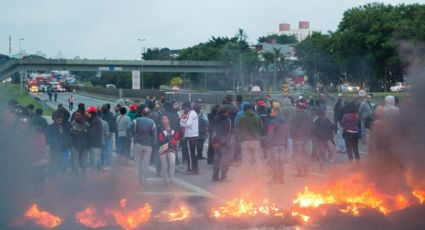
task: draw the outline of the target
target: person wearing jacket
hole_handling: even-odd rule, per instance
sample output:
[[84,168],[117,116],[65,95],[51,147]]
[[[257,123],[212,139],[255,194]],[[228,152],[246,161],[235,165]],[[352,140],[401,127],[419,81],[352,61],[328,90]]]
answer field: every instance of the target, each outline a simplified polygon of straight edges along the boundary
[[130,159],[130,150],[131,140],[127,134],[126,130],[127,128],[132,122],[130,117],[126,115],[127,111],[126,107],[121,107],[123,108],[120,108],[119,114],[116,119],[117,128],[118,144],[119,148],[117,151],[118,154],[127,158],[128,159]]
[[299,177],[304,177],[308,176],[308,153],[306,148],[312,138],[312,134],[313,122],[311,117],[306,110],[307,110],[307,103],[303,100],[297,101],[296,109],[296,113],[289,125],[290,134],[293,141],[293,150],[294,154],[293,156],[295,163],[297,174],[294,176]]
[[[314,136],[317,142],[317,154],[319,161],[320,166],[322,166],[324,162],[328,160],[333,162],[333,156],[335,151],[334,148],[333,139],[334,125],[331,121],[326,115],[325,111],[320,109],[316,111],[317,116],[314,122],[313,132],[313,136]],[[328,153],[328,155],[325,154]]]
[[360,104],[359,111],[360,120],[361,128],[360,127],[361,134],[361,138],[363,143],[366,143],[367,129],[367,128],[365,125],[366,120],[373,112],[373,110],[371,102],[372,98],[371,95],[367,95],[363,102]]
[[212,145],[212,141],[213,127],[214,123],[213,122],[217,114],[217,111],[220,106],[218,105],[214,105],[211,109],[210,113],[207,115],[209,123],[208,136],[208,141],[207,160],[207,164],[213,164],[214,158],[214,149]]
[[49,171],[51,175],[55,175],[59,171],[65,172],[66,168],[64,164],[67,160],[65,155],[68,153],[70,146],[70,133],[68,124],[64,122],[63,113],[56,113],[54,117],[54,123],[48,126],[46,133],[47,144],[49,145],[50,149],[50,164]]
[[198,99],[194,106],[194,110],[197,114],[198,116],[199,126],[198,124],[199,137],[197,143],[197,149],[196,147],[197,152],[197,156],[198,160],[204,160],[205,158],[203,155],[204,143],[208,136],[208,128],[209,124],[207,116],[201,111],[202,107],[202,100]]
[[101,119],[97,116],[97,111],[96,107],[92,106],[90,106],[86,111],[86,112],[88,116],[89,127],[88,132],[88,144],[90,161],[93,168],[101,169],[100,159],[102,146],[102,123]]
[[129,107],[130,111],[127,114],[127,115],[131,120],[132,121],[133,121],[138,117],[137,106],[138,105],[130,105]]
[[167,184],[174,181],[175,166],[175,162],[177,150],[177,143],[179,139],[179,134],[178,130],[174,130],[171,125],[170,120],[167,115],[161,115],[161,127],[160,131],[158,135],[159,147],[160,145],[159,151],[161,163],[161,175],[163,178],[165,184]]
[[32,117],[31,122],[31,123],[35,130],[37,127],[39,131],[40,130],[44,133],[45,133],[47,126],[48,128],[48,123],[46,119],[42,116],[43,112],[44,111],[40,108],[37,108],[35,111],[35,115]]
[[100,118],[105,121],[107,122],[108,128],[109,129],[106,136],[105,137],[105,147],[103,157],[103,161],[102,161],[104,165],[109,165],[111,162],[112,157],[113,137],[115,132],[116,134],[116,122],[114,116],[110,110],[111,107],[109,103],[102,105],[101,109]]
[[335,104],[333,109],[334,113],[334,120],[336,135],[336,141],[335,145],[336,151],[344,153],[345,151],[346,153],[346,148],[344,138],[342,137],[343,131],[342,127],[341,126],[341,122],[345,112],[344,111],[346,104],[345,100],[342,98],[342,94],[338,94],[338,96],[336,104]]
[[353,103],[351,103],[346,106],[346,112],[342,119],[341,126],[342,124],[343,131],[343,135],[345,142],[347,150],[349,161],[353,161],[353,153],[356,160],[360,160],[359,149],[358,150],[359,138],[359,115],[357,112],[356,105]]
[[400,113],[399,109],[396,105],[396,101],[394,96],[390,95],[389,95],[385,97],[385,103],[383,109],[383,115],[386,117],[390,117],[396,115],[397,115]]
[[193,110],[190,102],[185,102],[182,106],[184,111],[181,117],[180,124],[183,129],[184,127],[184,138],[187,140],[189,153],[188,154],[186,150],[186,158],[188,166],[187,173],[193,175],[199,174],[198,161],[196,154],[196,150],[197,142],[199,135],[199,129],[198,131],[199,122],[197,113]]
[[227,107],[221,105],[217,110],[217,114],[212,122],[211,131],[211,143],[214,150],[213,173],[212,180],[217,181],[226,179],[228,170],[231,162],[233,158],[232,153],[230,150],[230,139],[232,127],[230,117],[229,119],[228,114]]
[[89,123],[84,120],[82,112],[77,110],[74,115],[74,120],[70,124],[71,143],[72,149],[71,148],[72,170],[75,174],[78,172],[78,168],[80,166],[81,172],[85,172],[86,168],[86,163],[88,151],[88,142],[87,144],[88,135]]
[[271,119],[268,126],[267,138],[266,141],[270,150],[270,155],[272,171],[272,178],[271,183],[276,184],[276,183],[283,184],[284,182],[284,175],[285,153],[287,148],[288,138],[288,126],[280,110],[280,106],[276,106],[272,108],[270,115]]
[[241,142],[242,163],[245,164],[255,165],[260,157],[263,156],[261,146],[260,140],[262,132],[262,123],[261,119],[254,111],[254,107],[251,105],[244,105],[244,115],[240,119],[237,125],[236,129]]
[[145,106],[143,106],[143,110],[139,111],[142,116],[135,119],[126,129],[127,135],[132,137],[135,144],[134,151],[135,156],[138,166],[138,170],[139,182],[141,186],[145,186],[146,181],[148,174],[148,170],[150,159],[152,152],[152,148],[157,142],[157,129],[154,121],[148,117],[150,110]]

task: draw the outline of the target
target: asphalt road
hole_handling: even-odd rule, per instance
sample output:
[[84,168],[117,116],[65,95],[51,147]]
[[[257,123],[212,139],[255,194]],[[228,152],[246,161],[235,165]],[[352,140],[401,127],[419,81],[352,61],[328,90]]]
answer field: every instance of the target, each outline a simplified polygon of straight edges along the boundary
[[[65,213],[71,210],[83,209],[87,206],[118,206],[119,200],[124,197],[131,201],[133,207],[148,202],[154,205],[154,210],[163,210],[181,203],[185,203],[200,212],[204,212],[214,206],[236,197],[247,196],[257,200],[268,199],[276,203],[277,207],[290,208],[297,192],[303,191],[306,186],[318,186],[326,182],[329,172],[335,165],[318,166],[317,162],[310,162],[311,174],[305,178],[294,177],[295,173],[293,162],[289,162],[285,166],[285,183],[280,185],[273,185],[268,183],[271,178],[270,171],[263,160],[261,166],[255,167],[231,167],[226,181],[220,182],[212,182],[212,167],[203,160],[199,161],[200,175],[184,175],[185,164],[177,167],[175,185],[164,185],[162,179],[155,176],[155,169],[151,166],[147,186],[142,188],[138,183],[136,163],[114,155],[113,164],[101,172],[89,172],[87,176],[61,175],[48,181],[47,191],[49,199],[43,198],[40,202]],[[39,93],[36,96],[45,101],[50,106],[54,108],[60,103],[67,107],[71,93],[59,93],[57,102],[49,102],[47,94]],[[102,105],[110,101],[73,94],[75,99],[75,110],[78,103],[85,103],[87,107],[91,105]],[[337,154],[337,164],[344,164],[347,158],[345,154]],[[61,206],[64,200],[72,201],[68,210]],[[204,147],[204,157],[206,149]]]

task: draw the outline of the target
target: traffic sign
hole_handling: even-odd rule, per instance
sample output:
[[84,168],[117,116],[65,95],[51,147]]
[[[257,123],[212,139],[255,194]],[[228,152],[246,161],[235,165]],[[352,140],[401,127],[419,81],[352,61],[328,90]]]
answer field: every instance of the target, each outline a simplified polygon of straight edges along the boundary
[[359,89],[358,95],[361,97],[365,97],[367,94],[366,90],[362,89],[360,91]]

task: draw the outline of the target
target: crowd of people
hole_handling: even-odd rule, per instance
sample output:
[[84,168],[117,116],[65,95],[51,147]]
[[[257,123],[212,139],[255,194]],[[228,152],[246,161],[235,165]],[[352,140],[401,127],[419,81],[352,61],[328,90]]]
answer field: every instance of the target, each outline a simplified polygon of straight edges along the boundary
[[[270,184],[284,184],[284,165],[289,159],[294,161],[297,177],[308,176],[309,161],[318,161],[320,166],[333,163],[336,152],[347,153],[349,161],[360,160],[359,142],[368,143],[368,132],[383,116],[399,113],[396,98],[392,96],[386,96],[384,104],[375,104],[371,95],[349,101],[339,95],[333,109],[333,121],[328,117],[332,112],[326,104],[326,97],[323,93],[318,99],[311,98],[306,99],[301,96],[296,98],[286,98],[282,101],[274,100],[269,97],[246,102],[241,95],[225,97],[222,104],[211,106],[210,112],[205,115],[203,102],[199,99],[194,102],[158,101],[149,98],[126,105],[118,103],[113,108],[108,103],[101,106],[88,106],[80,102],[76,111],[72,112],[74,97],[70,100],[69,111],[60,103],[52,115],[53,124],[49,124],[43,116],[43,109],[34,109],[34,105],[19,106],[16,101],[10,101],[9,106],[32,131],[37,137],[37,150],[41,156],[46,145],[49,147],[48,174],[53,176],[60,173],[66,173],[69,167],[74,174],[83,174],[87,171],[102,171],[111,164],[113,157],[113,147],[115,142],[116,154],[122,159],[136,161],[140,185],[145,187],[149,165],[156,167],[156,176],[162,177],[166,184],[172,184],[174,180],[176,165],[187,165],[185,174],[192,175],[200,174],[199,160],[206,160],[212,167],[212,181],[221,181],[227,178],[230,167],[253,168],[247,173],[255,173],[259,166],[271,169]],[[206,140],[209,147],[204,151]]]

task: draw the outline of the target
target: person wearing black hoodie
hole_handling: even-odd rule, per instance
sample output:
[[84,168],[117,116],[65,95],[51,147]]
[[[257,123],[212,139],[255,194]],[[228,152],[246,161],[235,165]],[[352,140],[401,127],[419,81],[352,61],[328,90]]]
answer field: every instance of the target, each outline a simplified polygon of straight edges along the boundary
[[113,138],[113,134],[116,133],[116,122],[114,116],[110,110],[110,104],[109,103],[105,104],[101,107],[101,109],[100,118],[108,123],[109,130],[109,134],[106,136],[105,141],[105,150],[103,158],[104,162],[103,163],[108,166],[111,162],[112,156],[112,147],[113,143],[112,142]]
[[65,155],[69,152],[69,148],[71,147],[70,142],[70,132],[68,124],[64,120],[62,113],[56,113],[54,117],[54,123],[48,126],[46,133],[47,144],[49,145],[50,153],[50,159],[49,174],[54,175],[59,171],[65,172],[66,168],[64,167],[67,159]]
[[233,157],[229,147],[230,147],[230,138],[232,127],[230,118],[228,116],[228,112],[226,107],[222,105],[218,108],[217,112],[217,116],[214,118],[213,122],[211,140],[212,146],[214,149],[213,175],[212,178],[213,181],[217,181],[226,179],[229,166],[231,162]]
[[90,106],[86,111],[88,115],[88,121],[90,126],[89,127],[87,132],[88,138],[88,144],[90,159],[93,168],[101,169],[100,157],[102,146],[102,122],[98,116],[97,115],[97,111],[96,107],[92,106]]
[[272,109],[270,114],[272,119],[269,123],[266,141],[268,145],[270,152],[271,165],[272,169],[272,173],[273,177],[270,183],[275,183],[284,184],[284,175],[285,153],[287,148],[288,138],[288,126],[280,110],[280,106]]
[[212,164],[214,159],[214,149],[212,145],[212,136],[214,121],[217,114],[217,111],[220,106],[218,105],[214,105],[211,109],[210,113],[207,114],[208,120],[210,125],[208,131],[208,139],[209,137],[208,143],[207,158],[207,162],[208,164]]

